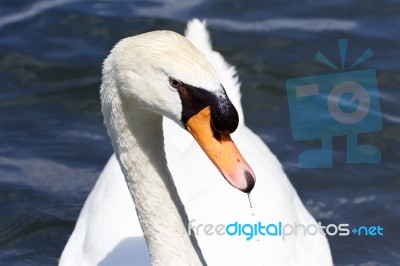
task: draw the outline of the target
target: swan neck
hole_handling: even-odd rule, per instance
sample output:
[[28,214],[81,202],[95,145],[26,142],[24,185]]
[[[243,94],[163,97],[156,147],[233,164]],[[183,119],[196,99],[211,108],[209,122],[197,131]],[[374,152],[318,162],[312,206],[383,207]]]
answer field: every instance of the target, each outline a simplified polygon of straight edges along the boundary
[[[200,265],[205,264],[195,238],[190,238],[187,232],[188,219],[169,171],[165,155],[162,125],[162,116],[143,109],[136,105],[120,99],[119,95],[112,96],[108,95],[102,95],[103,109],[105,120],[114,149],[127,183],[130,192],[134,201],[138,216],[149,250],[153,265]],[[112,104],[104,104],[108,97],[113,99]]]

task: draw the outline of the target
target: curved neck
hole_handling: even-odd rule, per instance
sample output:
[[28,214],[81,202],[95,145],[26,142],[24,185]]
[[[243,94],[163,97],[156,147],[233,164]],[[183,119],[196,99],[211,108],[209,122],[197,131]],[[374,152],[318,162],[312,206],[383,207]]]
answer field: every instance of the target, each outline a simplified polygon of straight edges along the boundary
[[186,230],[188,222],[187,216],[179,197],[167,166],[164,148],[162,125],[162,116],[152,113],[132,104],[122,100],[115,88],[102,88],[102,96],[103,112],[108,131],[117,157],[134,201],[138,216],[150,253],[153,265],[200,265],[205,264],[195,238],[190,238]]

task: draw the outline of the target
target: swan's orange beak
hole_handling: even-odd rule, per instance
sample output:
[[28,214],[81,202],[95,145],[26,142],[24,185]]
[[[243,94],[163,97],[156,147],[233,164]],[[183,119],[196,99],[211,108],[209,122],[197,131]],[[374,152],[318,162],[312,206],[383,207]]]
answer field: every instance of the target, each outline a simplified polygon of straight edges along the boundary
[[252,170],[239,151],[229,134],[219,133],[213,130],[211,120],[211,107],[206,107],[196,114],[189,118],[186,124],[189,131],[226,180],[234,187],[244,192],[249,193],[253,188],[255,184],[255,176]]

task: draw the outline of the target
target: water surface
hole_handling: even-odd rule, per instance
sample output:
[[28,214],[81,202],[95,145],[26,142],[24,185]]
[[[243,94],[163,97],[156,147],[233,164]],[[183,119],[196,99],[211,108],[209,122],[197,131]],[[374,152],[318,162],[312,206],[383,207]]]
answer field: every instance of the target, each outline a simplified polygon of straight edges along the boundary
[[[400,252],[398,247],[400,216],[399,202],[400,174],[400,111],[398,107],[400,74],[400,6],[397,0],[321,1],[311,0],[300,3],[289,1],[170,1],[18,1],[4,0],[0,5],[0,230],[0,265],[55,265],[71,232],[82,205],[112,150],[100,113],[99,90],[102,61],[115,43],[121,38],[156,29],[168,29],[183,33],[186,21],[192,17],[207,18],[215,48],[236,66],[242,82],[242,100],[247,125],[259,135],[278,157],[306,206],[317,220],[325,224],[380,225],[384,227],[384,237],[329,237],[335,265],[397,265],[400,260]],[[334,72],[317,61],[313,57],[320,48],[335,63],[339,62],[337,41],[340,37],[349,39],[348,62],[353,62],[365,49],[370,48],[375,55],[360,65],[358,69],[376,69],[383,124],[383,131],[362,134],[359,141],[377,146],[382,152],[381,164],[346,164],[345,137],[334,138],[334,166],[330,169],[302,169],[297,166],[297,156],[300,152],[319,145],[317,140],[298,142],[292,141],[285,83],[286,79]]]

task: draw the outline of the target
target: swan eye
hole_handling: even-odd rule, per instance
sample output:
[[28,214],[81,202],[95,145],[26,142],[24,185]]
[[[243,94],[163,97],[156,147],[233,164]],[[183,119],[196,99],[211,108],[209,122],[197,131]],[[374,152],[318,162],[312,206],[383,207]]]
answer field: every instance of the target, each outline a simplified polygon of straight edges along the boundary
[[178,80],[174,78],[169,77],[171,78],[169,78],[169,83],[173,88],[177,88],[183,85],[182,84],[179,80]]

